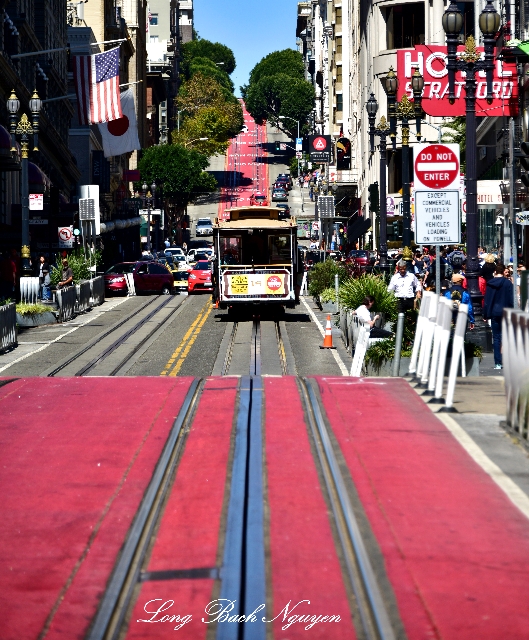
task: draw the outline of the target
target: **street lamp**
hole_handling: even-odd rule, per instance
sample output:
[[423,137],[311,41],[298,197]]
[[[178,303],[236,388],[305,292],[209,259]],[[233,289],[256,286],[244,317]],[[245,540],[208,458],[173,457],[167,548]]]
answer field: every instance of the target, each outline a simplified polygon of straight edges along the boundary
[[25,112],[17,123],[17,114],[20,108],[20,103],[13,89],[7,103],[10,120],[11,152],[16,154],[16,135],[20,135],[21,145],[21,178],[22,236],[21,259],[23,276],[31,276],[29,237],[29,183],[28,179],[29,147],[29,137],[33,135],[33,151],[38,151],[38,136],[39,114],[42,107],[42,103],[35,89],[29,104],[32,115],[32,121],[30,122]]
[[379,244],[380,268],[386,269],[388,265],[387,258],[387,210],[386,161],[387,137],[390,133],[388,123],[383,115],[377,127],[375,127],[375,120],[378,109],[378,104],[372,92],[366,104],[366,108],[368,115],[369,124],[370,152],[374,154],[374,139],[375,135],[379,137],[380,159],[379,171],[380,191],[380,205]]
[[150,229],[151,225],[151,208],[154,203],[156,188],[156,184],[153,180],[151,187],[151,191],[147,191],[148,187],[145,182],[142,186],[142,196],[143,194],[144,208],[147,204],[148,210],[148,218],[147,241],[147,250],[151,253],[151,233]]
[[409,150],[409,137],[410,133],[409,120],[415,117],[418,140],[421,136],[420,125],[422,117],[422,92],[424,85],[424,80],[417,69],[412,78],[412,88],[414,96],[414,104],[409,99],[405,93],[400,102],[396,100],[398,81],[394,71],[391,67],[384,81],[384,87],[388,100],[388,113],[390,124],[390,135],[395,151],[398,120],[401,120],[402,142],[402,188],[403,192],[402,199],[403,221],[403,244],[405,248],[411,249],[411,222],[410,199],[410,173]]
[[492,102],[492,84],[493,76],[495,36],[500,26],[500,17],[493,5],[491,0],[487,0],[486,6],[479,16],[479,25],[484,37],[485,55],[483,61],[472,36],[468,37],[465,44],[465,50],[461,55],[457,56],[458,37],[463,25],[463,17],[453,0],[441,19],[446,34],[447,46],[447,65],[449,89],[449,100],[452,105],[455,101],[455,73],[459,71],[465,73],[466,131],[466,182],[467,204],[466,224],[467,240],[467,266],[465,274],[476,320],[477,343],[487,347],[489,327],[482,321],[482,295],[479,289],[478,229],[477,192],[477,161],[475,100],[476,102],[476,73],[484,71],[486,75],[487,101]]
[[190,141],[188,141],[183,145],[186,147],[198,141],[206,141],[210,139],[207,137],[202,137],[200,138],[194,139]]
[[[282,120],[287,119],[291,120],[297,123],[297,137],[299,140],[300,134],[300,121],[299,121],[294,118],[287,116],[280,116],[282,115],[278,116],[278,119]],[[300,174],[300,166],[299,157],[298,160],[298,178]]]

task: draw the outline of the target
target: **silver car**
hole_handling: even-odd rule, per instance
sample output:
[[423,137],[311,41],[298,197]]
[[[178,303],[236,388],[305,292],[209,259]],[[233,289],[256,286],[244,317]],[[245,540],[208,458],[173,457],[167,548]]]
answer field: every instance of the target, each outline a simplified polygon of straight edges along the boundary
[[196,236],[213,236],[213,229],[211,221],[209,218],[198,218],[196,225]]

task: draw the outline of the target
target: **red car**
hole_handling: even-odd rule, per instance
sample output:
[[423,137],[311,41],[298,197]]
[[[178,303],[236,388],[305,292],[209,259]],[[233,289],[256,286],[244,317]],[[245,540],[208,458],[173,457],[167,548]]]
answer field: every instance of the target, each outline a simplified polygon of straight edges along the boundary
[[206,261],[198,261],[189,274],[188,285],[188,293],[190,294],[199,291],[213,291],[212,277],[211,264]]
[[258,192],[257,193],[253,193],[250,197],[250,206],[268,206],[268,200],[266,194],[265,194]]
[[105,272],[105,288],[107,292],[114,293],[127,293],[128,289],[125,274],[129,273],[134,275],[133,276],[136,293],[159,293],[167,296],[173,292],[173,276],[169,269],[162,264],[152,261],[147,262],[125,262],[116,264]]
[[353,262],[361,266],[368,266],[370,263],[370,256],[368,251],[364,250],[351,250],[348,255],[346,262],[350,263]]

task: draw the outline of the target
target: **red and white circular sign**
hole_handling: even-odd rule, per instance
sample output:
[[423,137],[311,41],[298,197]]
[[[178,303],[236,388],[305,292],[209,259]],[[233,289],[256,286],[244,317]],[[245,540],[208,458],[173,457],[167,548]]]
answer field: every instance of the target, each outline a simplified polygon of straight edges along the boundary
[[280,277],[273,275],[275,276],[270,276],[267,280],[267,286],[270,290],[275,291],[280,289],[282,285],[282,281]]
[[71,240],[73,233],[70,227],[64,227],[59,230],[59,239],[66,242],[67,241]]
[[453,149],[458,145],[453,145],[432,144],[421,146],[416,150],[414,167],[415,171],[415,188],[424,187],[428,189],[447,189],[453,187],[455,182],[457,190],[459,187],[459,175],[460,167],[458,149]]
[[313,148],[317,151],[324,151],[327,147],[327,142],[325,138],[323,137],[318,137],[314,139],[313,144]]

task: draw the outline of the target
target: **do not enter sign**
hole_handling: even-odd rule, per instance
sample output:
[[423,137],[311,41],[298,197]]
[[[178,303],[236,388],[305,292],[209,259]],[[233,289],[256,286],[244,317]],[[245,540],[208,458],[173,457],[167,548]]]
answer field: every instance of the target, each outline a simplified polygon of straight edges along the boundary
[[459,189],[460,173],[459,145],[455,144],[427,144],[414,146],[414,186],[416,190],[427,189],[444,190]]

